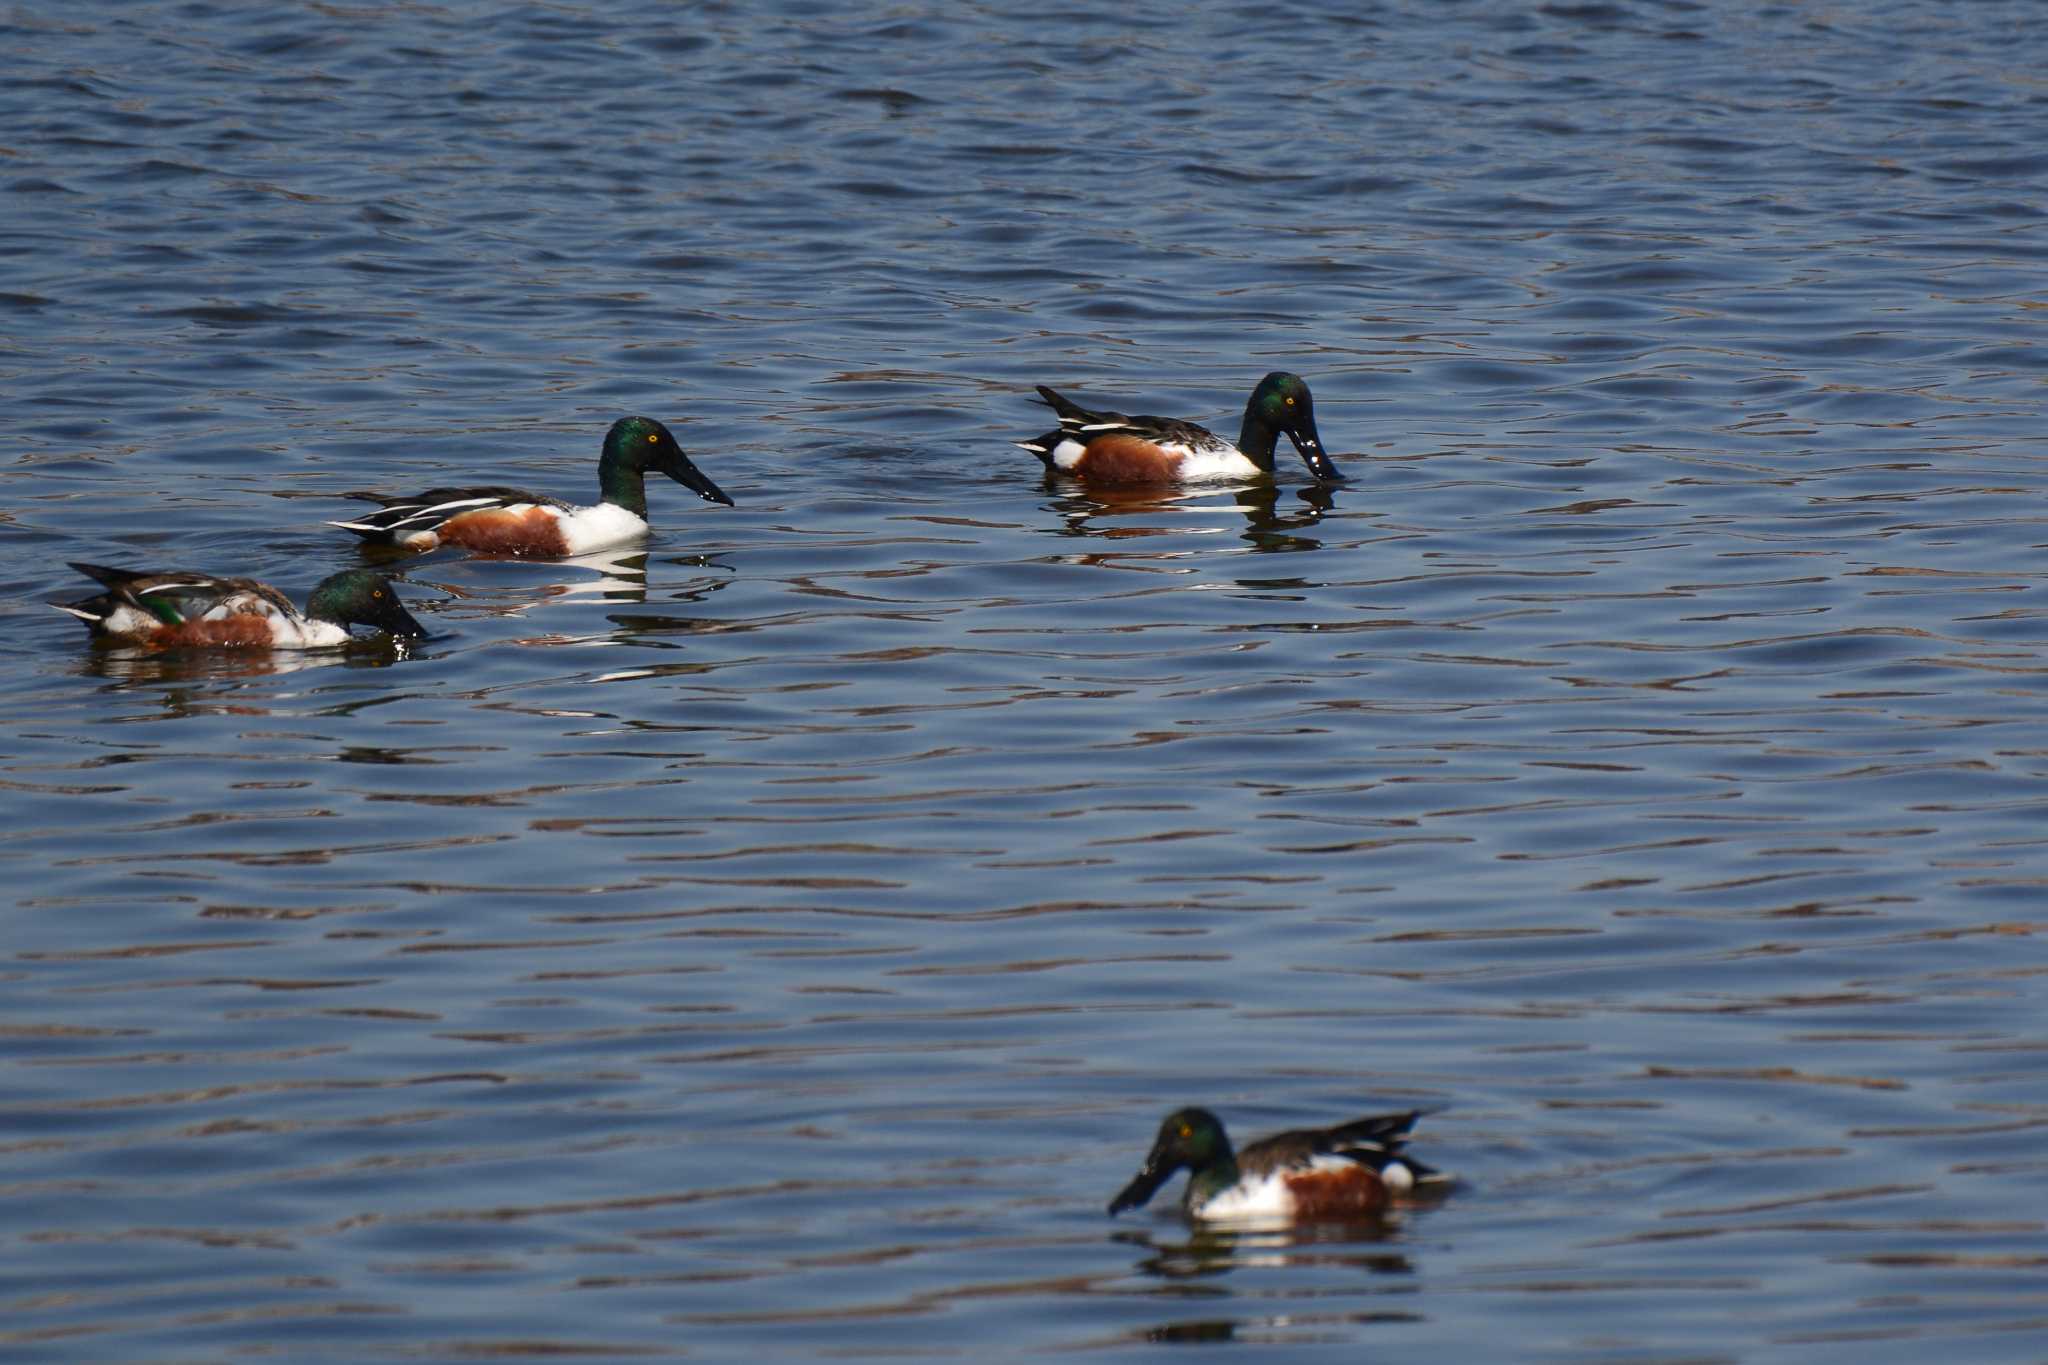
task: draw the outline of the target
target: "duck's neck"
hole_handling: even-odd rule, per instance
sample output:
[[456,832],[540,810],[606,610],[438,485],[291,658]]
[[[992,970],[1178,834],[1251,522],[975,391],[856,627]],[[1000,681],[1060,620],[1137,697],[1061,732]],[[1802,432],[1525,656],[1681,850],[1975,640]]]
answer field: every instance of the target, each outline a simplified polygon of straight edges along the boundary
[[324,580],[314,588],[300,614],[306,621],[323,623],[346,630],[345,609],[336,601],[330,580]]
[[1244,417],[1237,443],[1238,450],[1268,472],[1275,468],[1275,452],[1278,434],[1261,419],[1255,405],[1248,405]]
[[1200,1170],[1191,1171],[1185,1197],[1188,1207],[1197,1207],[1239,1182],[1241,1173],[1233,1153],[1227,1149]]
[[607,447],[601,458],[599,470],[601,502],[615,505],[645,520],[647,513],[644,470],[627,459],[622,453]]

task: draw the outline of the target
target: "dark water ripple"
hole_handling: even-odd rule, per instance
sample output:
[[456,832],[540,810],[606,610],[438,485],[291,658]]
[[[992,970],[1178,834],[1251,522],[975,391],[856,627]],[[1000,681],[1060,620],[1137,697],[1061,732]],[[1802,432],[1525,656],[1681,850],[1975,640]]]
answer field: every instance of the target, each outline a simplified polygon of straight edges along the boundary
[[[9,444],[0,579],[11,592],[0,848],[10,899],[0,1343],[20,1360],[1079,1353],[1132,1359],[1184,1342],[1355,1360],[1361,1350],[1554,1359],[2016,1360],[2042,1354],[2039,1102],[2044,653],[2040,115],[2032,8],[1891,1],[1851,11],[1632,3],[1076,10],[158,5],[8,12],[0,298]],[[739,507],[658,489],[646,552],[546,565],[434,555],[389,565],[435,637],[404,653],[210,660],[93,652],[42,601],[82,592],[65,559],[217,567],[304,589],[358,553],[319,525],[349,489],[487,480],[587,498],[603,425],[629,409],[664,417]],[[1411,1104],[1457,1195],[1378,1226],[1235,1234],[1101,1212],[1165,1108],[1212,1104],[1241,1135]],[[1115,493],[1048,484],[1008,441],[1044,429],[1030,386],[1226,425],[1258,373],[1304,372],[1351,483]]]

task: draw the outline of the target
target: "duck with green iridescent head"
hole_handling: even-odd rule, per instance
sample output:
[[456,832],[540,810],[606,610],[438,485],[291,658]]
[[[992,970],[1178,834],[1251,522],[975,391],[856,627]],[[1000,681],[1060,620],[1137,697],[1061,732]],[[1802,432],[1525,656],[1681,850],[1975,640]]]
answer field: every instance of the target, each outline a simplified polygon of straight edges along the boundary
[[379,510],[354,519],[329,522],[374,543],[425,551],[447,544],[485,553],[561,557],[608,549],[645,537],[649,530],[645,484],[648,473],[664,474],[709,501],[731,507],[734,501],[692,463],[667,427],[655,419],[635,416],[618,419],[607,432],[599,463],[600,502],[582,507],[555,498],[505,486],[437,487],[409,497],[356,491],[345,496],[379,504]]
[[1060,429],[1018,445],[1037,454],[1049,472],[1110,484],[1147,484],[1254,478],[1274,475],[1277,438],[1286,434],[1319,482],[1335,485],[1345,479],[1325,450],[1315,422],[1313,400],[1306,382],[1299,375],[1275,370],[1262,379],[1247,402],[1238,440],[1234,445],[1195,423],[1154,416],[1136,416],[1082,408],[1047,386],[1038,386],[1037,393],[1059,415]]
[[1175,1111],[1163,1121],[1142,1168],[1108,1205],[1110,1215],[1144,1205],[1179,1169],[1190,1172],[1181,1204],[1190,1218],[1219,1222],[1363,1218],[1378,1216],[1395,1200],[1447,1188],[1450,1179],[1404,1154],[1406,1137],[1421,1111],[1368,1117],[1326,1129],[1288,1131],[1267,1137],[1234,1151],[1219,1119],[1207,1109],[1192,1107]]
[[362,625],[386,632],[394,638],[421,638],[427,632],[400,602],[388,578],[365,568],[333,574],[314,587],[302,612],[280,590],[256,580],[184,571],[137,571],[74,561],[71,567],[101,583],[107,591],[92,597],[52,606],[85,622],[95,639],[157,648],[226,647],[305,649],[333,647],[351,642],[351,626]]

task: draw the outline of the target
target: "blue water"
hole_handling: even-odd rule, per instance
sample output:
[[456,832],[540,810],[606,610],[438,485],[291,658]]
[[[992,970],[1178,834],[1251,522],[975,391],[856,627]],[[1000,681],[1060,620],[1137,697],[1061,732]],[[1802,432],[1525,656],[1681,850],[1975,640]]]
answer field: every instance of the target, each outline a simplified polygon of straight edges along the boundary
[[[0,870],[11,882],[0,1000],[0,1343],[11,1360],[1150,1357],[1197,1341],[1291,1359],[2011,1361],[2047,1356],[2041,889],[2048,860],[2042,263],[2048,249],[2039,13],[2023,3],[1237,6],[696,8],[610,6],[20,6],[0,19],[0,376],[5,376]],[[1463,1179],[1451,1199],[1376,1223],[1243,1235],[1189,1228],[1172,1204],[1105,1217],[1169,1108],[1211,1106],[1238,1137],[1420,1106],[1415,1152]],[[605,426],[629,411],[662,418],[737,508],[655,486],[642,550],[564,563],[369,555],[332,527],[349,491],[489,481],[587,500]],[[298,595],[336,568],[379,561],[435,637],[410,649],[276,658],[100,652],[46,602],[89,592],[68,559],[257,575]],[[1032,389],[1234,429],[1247,392],[1270,369],[1301,372],[1348,484],[1318,489],[1286,449],[1272,483],[1119,493],[1052,481],[1013,442],[1049,427]]]

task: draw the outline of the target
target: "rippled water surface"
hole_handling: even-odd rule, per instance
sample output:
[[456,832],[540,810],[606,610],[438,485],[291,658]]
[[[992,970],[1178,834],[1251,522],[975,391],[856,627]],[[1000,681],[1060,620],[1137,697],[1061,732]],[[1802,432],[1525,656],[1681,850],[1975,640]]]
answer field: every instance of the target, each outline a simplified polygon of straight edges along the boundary
[[[1260,1359],[2004,1361],[2048,1357],[2042,890],[2048,883],[2048,346],[2048,101],[2039,11],[2019,3],[973,7],[23,4],[0,19],[0,372],[5,374],[4,968],[0,1345],[10,1360],[364,1360],[541,1356],[1154,1358],[1179,1342],[1233,1343]],[[628,411],[664,418],[735,509],[659,484],[645,552],[537,564],[441,551],[388,565],[432,640],[299,658],[98,653],[46,601],[87,591],[65,560],[252,573],[295,592],[367,555],[332,527],[347,491],[497,481],[588,499],[605,426]],[[1168,1108],[1210,1105],[1239,1136],[1418,1106],[1417,1154],[1463,1177],[1450,1199],[1373,1224],[1255,1235],[1190,1229],[1172,1205],[1105,1217]],[[1269,369],[1303,373],[1349,483],[1320,489],[1285,449],[1274,483],[1112,493],[1049,480],[1012,442],[1047,429],[1031,386],[1224,428]]]

